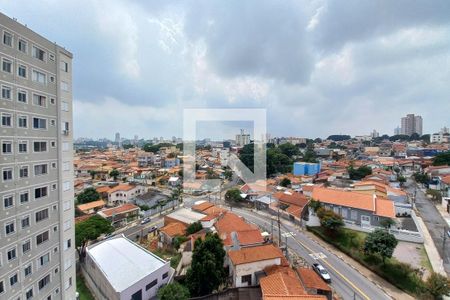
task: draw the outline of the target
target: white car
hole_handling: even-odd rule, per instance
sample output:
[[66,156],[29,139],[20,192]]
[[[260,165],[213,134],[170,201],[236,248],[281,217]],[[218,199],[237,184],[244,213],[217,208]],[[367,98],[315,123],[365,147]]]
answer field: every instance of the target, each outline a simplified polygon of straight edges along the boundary
[[322,279],[328,283],[332,282],[331,281],[331,278],[327,270],[321,265],[317,263],[314,263],[312,266],[313,270],[320,276],[321,276]]

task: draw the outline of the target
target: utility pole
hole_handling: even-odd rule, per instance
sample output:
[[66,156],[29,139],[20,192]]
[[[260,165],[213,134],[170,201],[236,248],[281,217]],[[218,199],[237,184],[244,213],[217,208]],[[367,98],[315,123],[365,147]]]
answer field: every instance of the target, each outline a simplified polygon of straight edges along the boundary
[[447,236],[447,231],[445,226],[444,225],[443,238],[443,246],[442,246],[444,254],[445,256],[445,247]]
[[278,230],[278,241],[279,245],[277,246],[281,247],[281,228],[280,219],[279,206],[277,210],[277,214]]

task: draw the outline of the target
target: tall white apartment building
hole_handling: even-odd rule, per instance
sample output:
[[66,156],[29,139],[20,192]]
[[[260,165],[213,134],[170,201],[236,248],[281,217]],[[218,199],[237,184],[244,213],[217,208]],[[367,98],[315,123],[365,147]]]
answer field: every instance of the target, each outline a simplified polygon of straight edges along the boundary
[[0,299],[62,299],[67,300],[75,298],[75,249],[73,197],[72,102],[72,54],[63,48],[48,40],[12,19],[0,13],[0,86],[1,90],[0,99],[0,173]]

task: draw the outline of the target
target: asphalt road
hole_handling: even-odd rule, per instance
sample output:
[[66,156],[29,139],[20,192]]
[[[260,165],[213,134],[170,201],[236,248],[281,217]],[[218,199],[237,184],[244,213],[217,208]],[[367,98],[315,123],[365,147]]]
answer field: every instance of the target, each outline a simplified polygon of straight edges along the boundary
[[[283,244],[286,237],[289,250],[294,252],[305,260],[310,265],[316,262],[320,263],[327,269],[331,276],[332,280],[331,285],[338,294],[344,299],[391,299],[384,291],[374,284],[367,278],[355,270],[335,255],[319,245],[304,234],[294,226],[282,223],[281,231],[283,236]],[[269,218],[247,210],[233,208],[233,212],[245,218],[247,221],[255,224],[269,232],[271,228],[271,222]],[[278,235],[277,227],[274,222],[274,235]]]
[[445,243],[445,247],[443,247],[444,243],[444,234],[448,228],[446,223],[437,209],[434,204],[427,199],[425,194],[418,188],[413,180],[408,179],[406,186],[406,190],[413,195],[416,191],[416,195],[415,204],[416,208],[420,213],[423,220],[444,263],[444,268],[447,274],[450,275],[450,240],[447,236]]

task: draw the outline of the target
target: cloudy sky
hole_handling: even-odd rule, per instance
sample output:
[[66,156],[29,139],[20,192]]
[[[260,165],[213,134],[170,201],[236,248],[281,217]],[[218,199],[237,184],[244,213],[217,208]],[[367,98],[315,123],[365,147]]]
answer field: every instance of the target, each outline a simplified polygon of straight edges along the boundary
[[[115,132],[131,137],[137,134],[144,138],[182,136],[183,108],[267,108],[268,129],[272,136],[288,136],[325,137],[331,134],[367,134],[373,129],[392,135],[402,116],[408,113],[422,114],[424,121],[424,132],[434,132],[450,123],[450,1],[381,0],[377,1],[348,0],[344,1],[264,1],[258,0],[228,1],[124,1],[0,0],[0,10],[4,13],[70,50],[74,55],[74,124],[76,137],[114,137]],[[237,129],[225,124],[222,129],[210,125],[210,136],[232,135]]]

